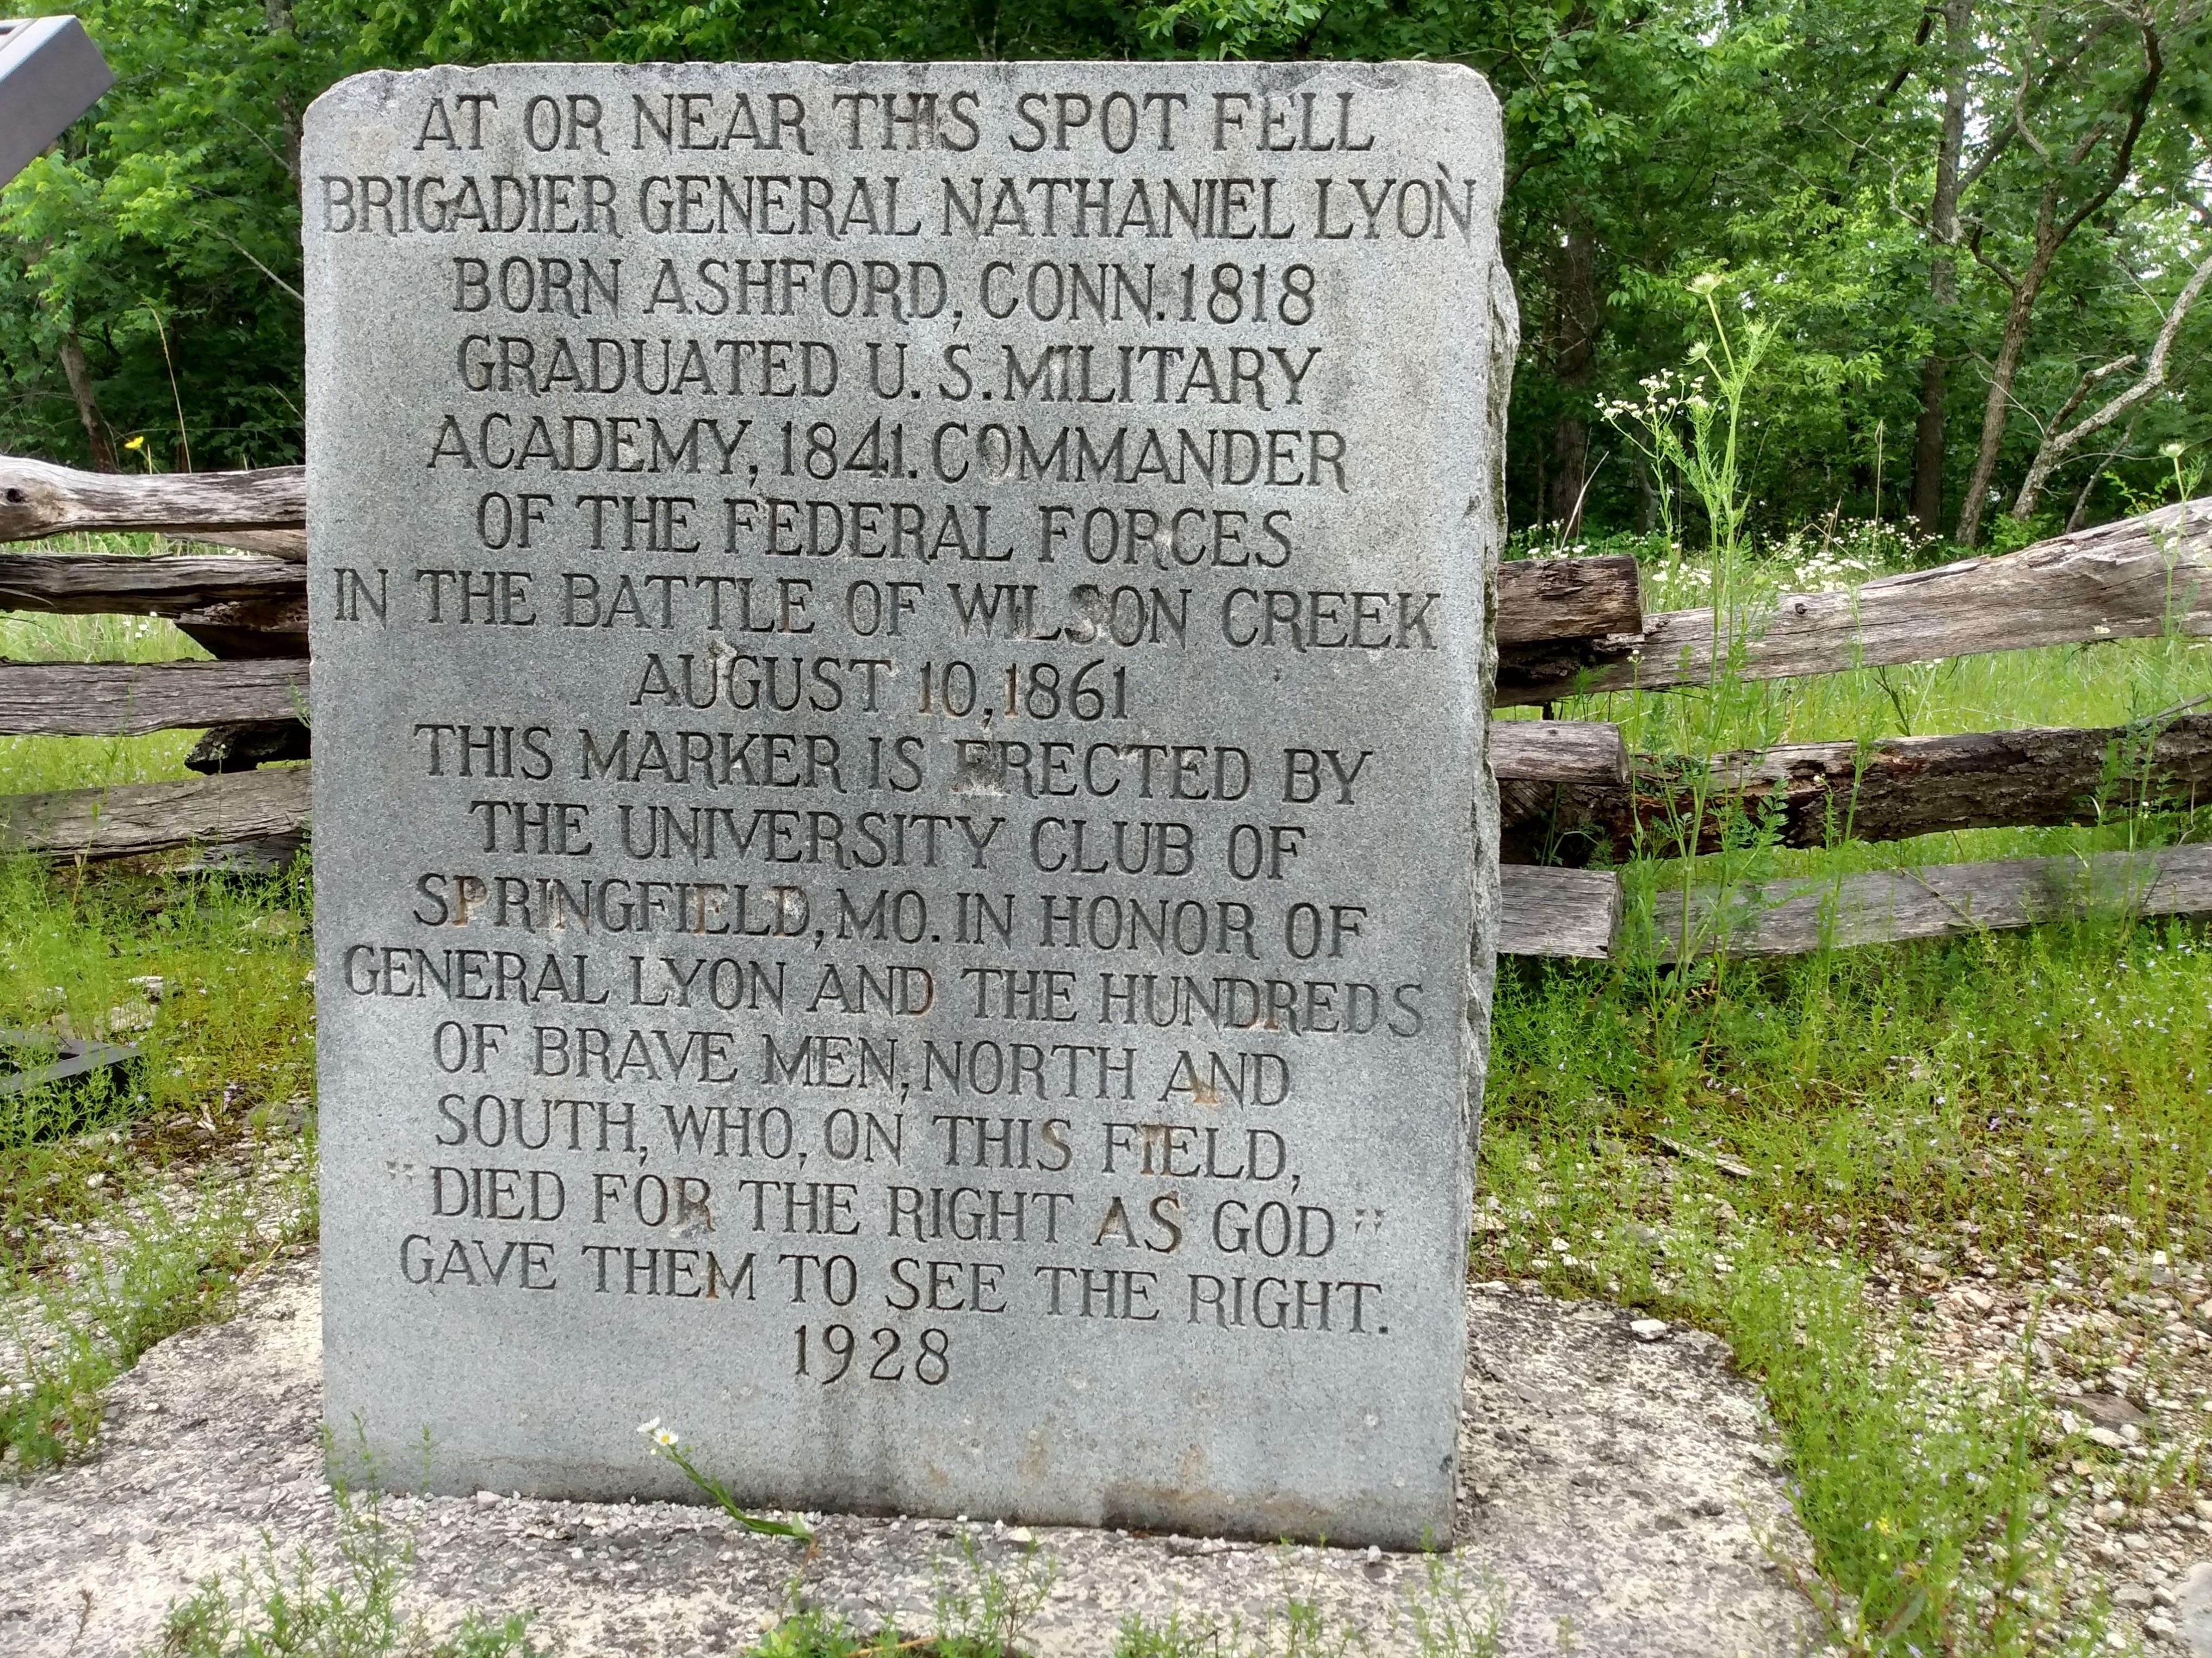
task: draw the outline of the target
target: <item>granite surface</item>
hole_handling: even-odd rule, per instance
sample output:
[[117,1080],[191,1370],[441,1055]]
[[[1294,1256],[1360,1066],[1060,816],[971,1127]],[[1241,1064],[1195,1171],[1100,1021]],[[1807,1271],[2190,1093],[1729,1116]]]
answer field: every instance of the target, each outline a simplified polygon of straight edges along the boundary
[[1499,114],[1479,76],[1443,64],[759,64],[452,68],[354,77],[310,111],[304,169],[327,1412],[394,1483],[560,1498],[672,1495],[678,1475],[638,1456],[637,1424],[666,1418],[753,1503],[1408,1546],[1455,1524],[1465,1231],[1495,932],[1495,801],[1482,750],[1513,304],[1497,249]]

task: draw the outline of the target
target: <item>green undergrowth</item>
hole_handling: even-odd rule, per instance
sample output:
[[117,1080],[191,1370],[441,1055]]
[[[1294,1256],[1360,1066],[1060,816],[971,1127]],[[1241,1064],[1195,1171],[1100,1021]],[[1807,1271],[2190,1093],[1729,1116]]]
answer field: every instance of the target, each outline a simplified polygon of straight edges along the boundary
[[[2135,754],[2116,744],[2091,822],[2073,826],[1959,831],[1877,845],[1851,841],[1842,822],[1822,848],[1780,848],[1774,824],[1731,802],[1693,762],[1680,823],[1654,822],[1622,872],[1630,920],[1613,964],[1502,962],[1482,1149],[1475,1271],[1623,1302],[1717,1331],[1762,1387],[1790,1447],[1792,1492],[1817,1559],[1806,1587],[1850,1649],[1866,1653],[2012,1655],[2096,1648],[2106,1637],[2104,1607],[2068,1595],[2056,1475],[2080,1454],[2032,1393],[2033,1322],[1996,1374],[1949,1372],[1916,1336],[1918,1272],[1971,1270],[2020,1285],[2125,1281],[2159,1250],[2201,1260],[2212,1218],[2212,946],[2197,926],[2115,918],[1938,943],[1826,951],[1768,963],[1660,964],[1642,941],[1682,923],[1673,889],[1703,885],[1747,903],[1774,878],[1798,885],[1870,869],[2161,847],[2212,836],[2208,803],[2142,788]],[[1689,550],[1665,533],[1555,551],[1633,553],[1644,571],[1646,612],[1713,606],[1714,683],[1670,692],[1568,696],[1546,714],[1619,723],[1632,750],[1705,762],[1729,750],[2046,726],[2130,726],[2137,748],[2181,712],[2212,712],[2212,643],[2169,625],[2162,636],[1842,671],[1792,682],[1748,679],[1749,647],[1782,592],[1832,590],[1956,556],[1880,525],[1817,525],[1765,544],[1744,535],[1734,444],[1764,336],[1728,329],[1713,311],[1714,347],[1698,353],[1712,398],[1607,412],[1660,480],[1685,482],[1706,508],[1707,545]],[[1691,860],[1670,856],[1710,811],[1726,826],[1721,850]],[[2176,1449],[2172,1478],[2193,1473],[2195,1452]]]
[[73,1255],[37,1278],[20,1277],[0,1293],[0,1349],[6,1352],[5,1382],[0,1382],[0,1473],[33,1473],[82,1453],[94,1444],[105,1410],[100,1391],[161,1339],[225,1314],[235,1288],[313,1236],[315,1208],[312,1172],[303,1160],[272,1180],[246,1184],[228,1175],[206,1177],[163,1191],[149,1181],[132,1181],[103,1219],[98,1236],[85,1239]]
[[[1383,1627],[1370,1630],[1331,1619],[1316,1599],[1302,1593],[1291,1550],[1285,1550],[1283,1590],[1267,1607],[1255,1615],[1224,1619],[1173,1611],[1164,1618],[1126,1617],[1107,1658],[1497,1658],[1506,1601],[1498,1583],[1435,1556]],[[912,1637],[890,1629],[866,1634],[817,1609],[799,1610],[767,1632],[744,1658],[887,1658],[911,1653],[920,1658],[1006,1658],[1029,1650],[1024,1634],[1051,1590],[1055,1571],[1048,1556],[1033,1552],[1009,1569],[988,1564],[965,1539],[958,1555],[939,1563],[932,1634]]]
[[374,1497],[354,1497],[343,1491],[335,1493],[339,1521],[336,1545],[320,1554],[304,1545],[286,1552],[268,1542],[259,1557],[204,1581],[194,1594],[169,1611],[159,1658],[535,1658],[525,1617],[471,1618],[450,1636],[434,1637],[420,1619],[404,1616],[398,1601],[415,1560],[412,1538],[385,1516]]
[[[0,1268],[33,1264],[57,1224],[85,1220],[107,1207],[104,1181],[195,1142],[216,1143],[287,1116],[295,1127],[308,1108],[313,1073],[311,898],[305,865],[278,878],[134,877],[44,866],[20,859],[0,863],[0,1026],[45,1035],[128,1042],[140,1050],[134,1065],[67,1084],[0,1098]],[[126,1130],[129,1156],[118,1157],[106,1131]]]
[[1661,1134],[1725,1153],[1760,1176],[1729,1187],[1736,1199],[1838,1247],[1875,1251],[1894,1227],[1971,1224],[1980,1248],[2025,1267],[2129,1237],[2201,1245],[2212,1222],[2212,944],[2197,925],[2172,921],[2054,926],[1938,943],[1826,952],[1765,964],[1733,963],[1687,987],[1670,976],[1559,964],[1519,964],[1505,974],[1496,1017],[1498,1057],[1486,1128],[1555,1143],[1651,1142]]
[[121,1068],[0,1098],[0,1472],[29,1472],[88,1447],[100,1418],[97,1389],[162,1337],[222,1310],[232,1285],[294,1239],[313,1236],[311,911],[304,869],[275,878],[128,876],[0,862],[0,1025],[49,1043],[70,1035],[134,1045],[139,1057]]
[[[2116,1268],[2159,1248],[2199,1259],[2212,1237],[2212,948],[2199,928],[2177,923],[2082,926],[1730,966],[1698,979],[1562,964],[1510,963],[1501,977],[1481,1158],[1477,1272],[1612,1299],[1716,1330],[1762,1386],[1790,1445],[1796,1504],[1816,1548],[1820,1581],[1808,1585],[1863,1651],[2021,1655],[2061,1640],[2057,1518],[2047,1487],[2070,1447],[2027,1391],[2020,1363],[1993,1380],[1946,1376],[1905,1329],[1872,1311],[1867,1286],[1904,1258],[1963,1270],[1967,1251],[2015,1283]],[[2075,1647],[2097,1638],[2095,1617],[2063,1626]]]

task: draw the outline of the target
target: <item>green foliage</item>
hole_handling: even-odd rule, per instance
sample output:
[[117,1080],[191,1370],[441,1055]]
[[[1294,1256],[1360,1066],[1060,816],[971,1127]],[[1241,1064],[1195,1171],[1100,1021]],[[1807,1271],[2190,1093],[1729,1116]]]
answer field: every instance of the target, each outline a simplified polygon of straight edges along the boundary
[[[1497,1658],[1506,1599],[1503,1588],[1486,1575],[1431,1555],[1419,1582],[1407,1591],[1382,1630],[1371,1631],[1331,1619],[1318,1601],[1302,1597],[1293,1584],[1253,1617],[1224,1619],[1172,1611],[1163,1619],[1131,1614],[1121,1625],[1109,1658],[1380,1658],[1384,1653],[1413,1658]],[[854,1633],[842,1620],[810,1607],[785,1619],[745,1654],[745,1658],[890,1658],[905,1653],[918,1658],[1012,1658],[1023,1651],[1020,1635],[1050,1590],[1054,1570],[1048,1560],[1032,1554],[1010,1575],[986,1564],[970,1538],[963,1537],[959,1558],[949,1570],[940,1562],[934,1635],[904,1638],[889,1629],[867,1637]]]
[[[1995,1380],[1951,1374],[1913,1341],[1911,1298],[1890,1315],[1869,1286],[1966,1244],[2009,1284],[2069,1283],[2110,1254],[2200,1255],[2212,1239],[2212,957],[2199,926],[2109,920],[1930,944],[1669,969],[1636,957],[1607,966],[1502,963],[1480,1159],[1486,1212],[1475,1270],[1639,1305],[1718,1332],[1762,1388],[1789,1442],[1796,1509],[1817,1549],[1811,1591],[1856,1653],[2014,1655],[2092,1649],[2101,1633],[2094,1607],[2063,1612],[2064,1462],[2078,1455],[2027,1388],[2033,1327]],[[1567,699],[1562,716],[1618,720],[1632,748],[1698,756],[1781,743],[2048,724],[2145,726],[2212,691],[2212,657],[2201,640],[2169,636],[1747,684],[1733,675],[1694,692]],[[1723,352],[1702,428],[1674,380],[1615,410],[1627,441],[1684,481],[1711,546],[1692,556],[1669,533],[1601,544],[1645,559],[1648,603],[1754,613],[1778,592],[1838,587],[1914,564],[1925,549],[1894,525],[1826,522],[1729,548]],[[1964,832],[1897,843],[1784,851],[1757,818],[1738,813],[1723,852],[1684,863],[1663,827],[1624,872],[1633,906],[1671,926],[1677,884],[1833,877],[1861,869],[2197,841],[2212,818],[2203,804],[2140,799],[2141,746],[2115,745],[2104,818],[2091,828]],[[2183,1432],[2172,1467],[2202,1457]]]
[[0,1394],[0,1473],[33,1472],[83,1452],[92,1445],[105,1409],[98,1392],[157,1342],[193,1325],[222,1315],[236,1283],[295,1238],[313,1232],[312,1177],[297,1166],[268,1191],[252,1191],[220,1178],[201,1181],[181,1193],[165,1193],[147,1180],[135,1180],[105,1214],[113,1236],[79,1248],[61,1271],[40,1278],[0,1272],[0,1339],[21,1359]]
[[1252,1619],[1218,1619],[1172,1612],[1162,1620],[1133,1616],[1123,1621],[1111,1658],[1355,1658],[1389,1654],[1417,1658],[1496,1658],[1508,1599],[1504,1588],[1492,1578],[1443,1556],[1430,1555],[1419,1581],[1407,1590],[1382,1629],[1370,1631],[1332,1621],[1318,1600],[1302,1598],[1294,1587]]
[[[47,868],[21,859],[0,862],[0,1027],[131,1041],[142,1057],[128,1068],[0,1098],[0,1471],[38,1467],[87,1448],[101,1418],[98,1390],[158,1339],[222,1311],[237,1279],[314,1226],[309,1108],[313,1063],[306,879],[145,881]],[[263,1177],[242,1181],[235,1168],[199,1169],[210,1152],[234,1147]]]
[[[1477,1270],[1531,1275],[1716,1328],[1759,1382],[1790,1443],[1797,1509],[1818,1547],[1821,1594],[1872,1652],[2028,1653],[2056,1626],[2057,1507],[2045,1498],[2057,1440],[2014,1368],[1993,1387],[1949,1376],[1869,1313],[1862,1261],[1964,1234],[2014,1277],[2041,1278],[2112,1247],[2200,1251],[2212,1234],[2212,956],[2193,928],[2180,925],[2051,928],[1936,946],[1854,950],[1734,970],[1680,1008],[1619,974],[1534,965],[1502,976],[1481,1181],[1500,1225]],[[1670,1145],[1710,1152],[1743,1175],[1656,1154]]]
[[342,72],[343,20],[324,12],[292,19],[281,0],[71,1],[118,74],[118,85],[58,149],[35,161],[0,195],[0,448],[83,460],[90,452],[58,363],[65,338],[82,343],[119,453],[124,439],[143,434],[164,470],[296,460],[301,445],[301,327],[296,172],[299,118],[314,94]]
[[915,1654],[916,1658],[1002,1658],[1020,1652],[1023,1632],[1049,1594],[1057,1568],[1050,1558],[1034,1549],[1023,1551],[1004,1570],[987,1561],[973,1534],[961,1533],[955,1558],[933,1562],[936,1585],[933,1635],[904,1638],[888,1626],[869,1636],[854,1631],[842,1619],[811,1607],[799,1609],[768,1631],[745,1658],[893,1658],[893,1655]]
[[[1993,1384],[1952,1376],[1869,1311],[1863,1264],[1899,1237],[1922,1243],[1968,1227],[1978,1248],[2030,1278],[2108,1241],[2199,1248],[2212,1229],[2205,1106],[2211,1074],[2201,1010],[2212,1006],[2212,957],[2176,928],[2051,929],[2027,937],[1803,958],[1733,975],[1680,1017],[1619,975],[1546,965],[1502,976],[1480,1182],[1497,1225],[1477,1257],[1477,1271],[1542,1278],[1716,1329],[1760,1384],[1789,1442],[1796,1507],[1816,1546],[1820,1577],[1806,1584],[1864,1652],[2015,1655],[2046,1649],[2058,1635],[2060,1508],[2045,1495],[2058,1441],[2015,1365]],[[1717,1163],[1657,1154],[1669,1144],[1714,1154]]]

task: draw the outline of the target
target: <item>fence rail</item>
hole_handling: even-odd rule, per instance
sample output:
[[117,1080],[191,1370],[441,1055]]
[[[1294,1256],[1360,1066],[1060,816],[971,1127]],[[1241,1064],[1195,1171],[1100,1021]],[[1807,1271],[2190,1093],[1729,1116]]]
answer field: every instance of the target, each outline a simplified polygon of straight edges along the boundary
[[[1686,756],[1636,756],[1624,777],[1568,780],[1550,769],[1536,780],[1498,766],[1508,857],[1515,861],[1622,861],[1634,855],[1676,855],[1686,847],[1694,822],[1698,852],[1717,852],[1730,821],[1759,820],[1784,847],[1820,847],[1839,839],[1882,842],[1954,830],[2091,823],[2142,809],[2212,801],[2212,714],[2179,714],[2108,728],[2027,728],[1992,732],[1789,745],[1720,754],[1703,764]],[[1545,722],[1500,722],[1498,735],[1523,726],[1546,730]],[[1542,740],[1521,738],[1518,745],[1540,749]]]
[[134,736],[240,722],[296,721],[309,707],[307,660],[275,659],[149,664],[0,663],[0,735]]
[[299,559],[304,559],[307,491],[305,468],[295,466],[232,472],[137,475],[91,473],[18,458],[0,458],[0,541],[20,541],[90,531],[145,531],[227,542],[231,531],[243,531],[273,544],[257,550],[272,551],[297,545]]
[[303,766],[112,787],[0,797],[0,851],[99,860],[165,853],[191,846],[234,847],[273,841],[296,847],[309,810],[309,768]]
[[[1819,949],[1966,934],[2097,915],[2191,916],[2212,914],[2212,847],[2188,846],[2154,851],[2006,860],[1864,872],[1842,879],[1770,883],[1717,898],[1708,891],[1691,893],[1686,932],[1697,953],[1763,956],[1802,954]],[[1674,959],[1684,931],[1677,911],[1655,916],[1653,952],[1662,961]]]
[[306,590],[303,567],[272,557],[236,555],[144,556],[124,555],[0,554],[0,608],[55,614],[126,614],[185,617],[215,606],[246,603],[287,604],[304,601]]
[[[2212,500],[2200,500],[2047,540],[2008,556],[1976,558],[1871,581],[1852,591],[1784,595],[1765,614],[1750,618],[1740,672],[1751,680],[1818,675],[1865,666],[1893,665],[1972,654],[2165,634],[2212,635]],[[1702,609],[1652,614],[1638,639],[1613,641],[1614,660],[1582,673],[1500,686],[1499,704],[1540,704],[1575,694],[1662,689],[1708,683],[1713,676],[1714,612]]]
[[[307,811],[307,768],[253,768],[308,752],[305,471],[112,477],[0,456],[0,543],[85,531],[148,531],[244,550],[216,556],[0,555],[0,607],[54,613],[164,616],[219,659],[164,665],[0,663],[0,734],[114,735],[207,727],[189,765],[215,774],[198,780],[0,799],[0,849],[97,859],[197,846],[267,849],[296,839]],[[1729,819],[1755,814],[1786,847],[1899,839],[1948,829],[2087,822],[2113,811],[2212,799],[2212,715],[2184,707],[2132,726],[2021,731],[1782,746],[1692,760],[1628,753],[1617,725],[1589,721],[1496,720],[1489,743],[1504,813],[1502,953],[1604,959],[1621,946],[1623,889],[1610,870],[1555,866],[1680,850],[1702,800],[1698,847],[1712,851]],[[2200,501],[1991,556],[1870,582],[1853,592],[1787,594],[1751,623],[1735,666],[1750,679],[1778,678],[1983,653],[2166,634],[2212,635],[2212,500]],[[2185,847],[2149,853],[1949,865],[1689,896],[1692,948],[1753,955],[2010,926],[2115,907],[2145,914],[2212,914],[2212,849]],[[1519,560],[1501,567],[1495,592],[1498,706],[1532,706],[1577,694],[1695,687],[1713,678],[1714,615],[1709,609],[1645,614],[1636,561],[1620,557]],[[1662,959],[1676,948],[1662,930],[1650,945]]]

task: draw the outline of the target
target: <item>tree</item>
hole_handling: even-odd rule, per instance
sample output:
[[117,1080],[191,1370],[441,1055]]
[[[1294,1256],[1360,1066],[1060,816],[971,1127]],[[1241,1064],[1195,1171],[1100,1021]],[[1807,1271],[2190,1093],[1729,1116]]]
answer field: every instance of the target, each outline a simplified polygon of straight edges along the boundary
[[342,70],[343,29],[327,15],[300,17],[260,0],[84,0],[75,8],[107,53],[118,82],[87,119],[0,194],[0,413],[8,445],[112,464],[101,445],[104,428],[143,435],[174,465],[295,459],[299,453],[301,328],[296,172],[300,112]]
[[2193,271],[2170,308],[2137,380],[2100,408],[2069,428],[2065,423],[2100,383],[2136,366],[2139,358],[2133,353],[2090,371],[2050,425],[2029,468],[2012,509],[2012,517],[2024,521],[2033,517],[2042,489],[2055,468],[2087,439],[2150,398],[2166,385],[2166,367],[2174,341],[2193,304],[2212,277],[2212,256],[2208,256]]
[[[1956,252],[1961,237],[1958,211],[1960,161],[1964,148],[1969,72],[1973,60],[1972,0],[1942,0],[1942,115],[1926,231],[1930,246],[1929,289],[1938,314],[1938,339],[1958,300]],[[1923,358],[1913,459],[1913,512],[1923,535],[1941,535],[1947,450],[1946,408],[1948,360],[1939,343]]]
[[1978,443],[1955,535],[1964,546],[1976,545],[1998,461],[2033,313],[2057,257],[2074,235],[2128,180],[2165,67],[2163,21],[2154,5],[2082,4],[2060,0],[2033,11],[2011,43],[1996,87],[1998,118],[1960,182],[1960,197],[1975,200],[1966,216],[1966,246],[1977,264],[1996,278],[2008,295],[1997,349],[1992,363]]
[[[1504,104],[1509,178],[1500,237],[1524,312],[1509,434],[1508,494],[1516,520],[1590,533],[1650,519],[1654,501],[1638,468],[1607,464],[1593,410],[1684,358],[1704,325],[1686,284],[1718,271],[1735,302],[1772,328],[1747,422],[1747,477],[1765,526],[1841,512],[1885,512],[1909,472],[1911,508],[1932,531],[1954,484],[1972,471],[1960,533],[1978,535],[1996,482],[2034,471],[2043,440],[2098,418],[2124,373],[2142,378],[2187,275],[2212,252],[2212,225],[2179,216],[2212,93],[2205,0],[82,0],[79,9],[123,78],[95,112],[0,196],[0,448],[111,465],[133,435],[165,465],[280,461],[300,454],[302,347],[296,168],[301,115],[321,88],[352,69],[497,59],[1054,57],[1433,58],[1465,62],[1487,75]],[[2212,411],[2180,397],[2212,307],[2182,307],[2156,386],[2048,457],[2029,499],[2095,453],[2081,507],[2123,504],[2107,474],[2148,490],[2159,444],[2212,437]],[[1972,428],[1952,410],[1974,364],[1987,371],[1983,419]],[[2139,361],[2082,386],[2086,371],[2134,355]]]

